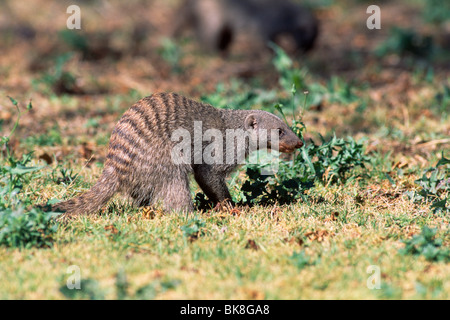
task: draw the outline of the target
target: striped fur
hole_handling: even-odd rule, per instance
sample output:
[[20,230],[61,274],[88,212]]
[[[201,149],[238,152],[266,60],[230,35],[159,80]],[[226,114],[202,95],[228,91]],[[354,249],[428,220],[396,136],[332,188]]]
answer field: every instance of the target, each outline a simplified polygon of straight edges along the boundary
[[[63,211],[73,215],[94,213],[104,206],[115,193],[120,192],[131,197],[138,206],[161,204],[166,211],[193,211],[193,205],[189,188],[189,174],[194,173],[194,177],[207,196],[214,201],[230,200],[231,196],[225,183],[225,178],[238,164],[176,164],[172,161],[171,152],[176,143],[170,139],[175,129],[184,128],[194,137],[194,121],[201,121],[203,132],[209,129],[219,129],[225,137],[225,129],[239,129],[248,130],[245,122],[250,115],[261,129],[283,128],[287,133],[280,141],[280,145],[284,144],[291,149],[301,146],[301,142],[289,128],[277,117],[264,111],[254,110],[222,110],[187,98],[174,93],[158,93],[142,99],[126,111],[113,130],[110,140],[104,170],[96,184],[87,192],[76,198],[53,205],[52,210]],[[209,143],[205,142],[203,148]]]

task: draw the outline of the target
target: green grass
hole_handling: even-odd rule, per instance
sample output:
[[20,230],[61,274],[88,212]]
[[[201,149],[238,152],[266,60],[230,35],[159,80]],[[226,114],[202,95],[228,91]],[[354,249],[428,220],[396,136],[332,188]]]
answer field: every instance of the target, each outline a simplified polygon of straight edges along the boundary
[[[264,195],[267,206],[261,206],[258,197],[253,197],[252,206],[230,211],[201,211],[188,215],[163,215],[157,211],[150,216],[118,197],[106,207],[103,213],[48,225],[48,234],[39,239],[39,221],[48,219],[31,207],[46,200],[70,198],[88,189],[100,173],[102,167],[74,159],[42,167],[31,154],[20,158],[11,151],[2,161],[19,167],[19,171],[4,170],[2,187],[17,190],[14,194],[3,193],[3,210],[1,214],[16,231],[0,227],[7,241],[13,233],[20,242],[4,241],[0,247],[0,298],[5,299],[411,299],[448,299],[450,294],[449,280],[448,247],[450,241],[448,208],[443,200],[448,198],[448,189],[439,184],[448,180],[448,161],[445,154],[436,152],[429,160],[440,159],[438,163],[431,163],[428,170],[391,170],[396,157],[391,153],[368,152],[351,138],[341,139],[335,137],[318,145],[310,141],[301,153],[297,154],[295,162],[285,162],[276,176],[267,184],[255,176],[233,178],[230,187],[234,195],[241,198],[243,189]],[[99,125],[97,117],[83,125],[89,134],[98,137],[107,136],[106,127]],[[80,269],[82,290],[73,291],[65,285],[71,278],[71,265]],[[380,289],[368,289],[367,282],[372,273],[366,272],[371,265],[380,269]],[[276,105],[272,109],[281,112],[292,109],[292,103],[297,103],[296,90],[291,90],[291,99],[281,92],[280,99],[284,99],[284,106]],[[306,189],[291,190],[292,185],[283,183],[299,177],[309,183]],[[309,133],[303,123],[299,115],[292,124],[301,136]],[[7,218],[10,210],[23,212],[18,220]],[[410,138],[394,127],[400,136],[406,144]],[[48,148],[47,143],[33,143],[38,148]],[[22,141],[25,149],[31,145],[27,138]],[[441,203],[438,211],[431,205]],[[59,140],[51,144],[57,145],[64,142]],[[220,92],[214,99],[222,99]],[[428,197],[435,202],[424,202]],[[199,190],[193,185],[193,194]],[[8,144],[11,133],[4,143]],[[23,226],[28,219],[28,228]],[[425,132],[432,133],[427,126]]]
[[[37,51],[37,61],[45,63],[33,70],[33,57],[23,65],[16,60],[34,50],[35,41],[19,45],[11,37],[0,71],[4,85],[0,89],[0,128],[2,133],[0,165],[0,299],[445,299],[450,299],[449,228],[450,181],[449,124],[450,78],[440,63],[446,52],[436,37],[429,38],[423,27],[391,29],[392,23],[385,18],[383,25],[384,33],[353,33],[355,41],[366,40],[364,51],[344,40],[338,45],[330,32],[323,32],[321,41],[330,45],[295,61],[277,47],[259,71],[249,68],[241,78],[236,73],[245,62],[240,54],[231,53],[227,59],[202,54],[192,48],[193,43],[167,40],[144,43],[144,55],[134,56],[126,52],[129,29],[109,33],[115,50],[121,50],[121,57],[95,60],[84,42],[88,40],[49,24],[51,57]],[[244,205],[234,210],[200,210],[188,215],[163,215],[159,211],[133,207],[118,195],[99,213],[62,222],[34,207],[45,202],[72,198],[89,189],[100,175],[106,156],[106,146],[114,124],[131,104],[154,91],[176,91],[223,108],[268,110],[284,118],[305,141],[303,149],[283,162],[278,173],[265,179],[244,167],[229,178],[231,196]],[[343,16],[342,3],[322,4],[325,16],[337,15],[329,24],[341,33],[359,31],[367,16],[355,22]],[[417,13],[420,20],[443,23],[438,0],[421,4],[426,10]],[[110,8],[118,25],[133,25],[116,4]],[[367,284],[373,275],[372,269],[379,270],[379,289],[369,289]],[[73,266],[80,272],[81,291],[67,286],[74,279]],[[84,19],[92,23],[99,20],[95,10],[83,9]],[[200,191],[194,182],[191,189],[193,198]],[[45,48],[45,39],[36,48]],[[22,113],[18,123],[17,110]]]
[[[178,284],[166,290],[156,288],[155,299],[244,299],[255,298],[276,299],[335,298],[339,299],[408,298],[428,298],[449,299],[448,283],[449,265],[441,262],[430,262],[421,256],[399,254],[398,249],[403,247],[402,240],[407,238],[407,232],[418,230],[435,219],[433,215],[422,215],[414,219],[406,217],[415,208],[408,200],[400,200],[394,208],[379,209],[384,201],[369,199],[363,208],[350,196],[341,197],[337,202],[333,198],[334,192],[345,193],[351,191],[350,187],[318,191],[325,199],[322,203],[311,206],[301,203],[275,209],[256,207],[234,215],[212,212],[187,216],[181,215],[158,216],[153,219],[146,219],[135,210],[90,217],[81,217],[59,227],[53,247],[45,249],[30,248],[19,251],[0,247],[0,274],[3,280],[1,299],[39,298],[54,299],[65,298],[59,289],[68,280],[67,268],[72,265],[80,267],[82,279],[94,279],[106,298],[117,299],[115,275],[121,270],[126,274],[128,285],[127,297],[135,298],[138,290],[146,285],[174,281]],[[377,265],[381,271],[381,290],[368,290],[366,283],[368,276],[366,270],[369,265]],[[193,238],[186,234],[184,226],[189,225],[193,218],[202,221],[198,237]],[[439,224],[437,236],[449,243],[449,233]],[[251,240],[257,243],[255,247],[246,245]],[[332,213],[338,213],[335,219],[329,219]],[[441,220],[448,222],[448,217],[442,215]]]

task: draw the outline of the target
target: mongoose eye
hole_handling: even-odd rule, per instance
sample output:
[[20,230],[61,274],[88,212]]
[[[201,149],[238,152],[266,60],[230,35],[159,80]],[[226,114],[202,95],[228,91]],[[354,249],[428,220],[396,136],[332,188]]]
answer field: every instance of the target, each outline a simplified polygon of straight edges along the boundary
[[279,135],[280,137],[284,136],[285,133],[283,129],[279,128],[281,129],[278,129]]

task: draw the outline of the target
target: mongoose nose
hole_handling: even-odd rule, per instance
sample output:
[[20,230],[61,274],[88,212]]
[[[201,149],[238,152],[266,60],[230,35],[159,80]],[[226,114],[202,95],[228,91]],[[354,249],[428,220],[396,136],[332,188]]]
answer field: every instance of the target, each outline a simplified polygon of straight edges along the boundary
[[296,144],[296,148],[301,148],[303,146],[303,142],[299,140],[300,141]]

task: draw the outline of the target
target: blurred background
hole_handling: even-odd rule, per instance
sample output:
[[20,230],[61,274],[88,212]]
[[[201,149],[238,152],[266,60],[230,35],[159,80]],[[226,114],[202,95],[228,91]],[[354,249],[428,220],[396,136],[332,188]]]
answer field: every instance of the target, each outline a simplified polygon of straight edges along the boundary
[[[365,24],[370,15],[365,11],[372,2],[355,0],[348,1],[328,0],[291,1],[287,7],[281,1],[232,1],[130,0],[125,2],[116,0],[52,1],[45,0],[21,1],[3,0],[0,5],[0,128],[3,134],[14,124],[15,117],[8,96],[14,97],[24,105],[32,98],[34,109],[23,118],[22,139],[29,148],[71,146],[91,142],[91,149],[106,144],[110,131],[122,112],[138,99],[157,91],[173,91],[223,107],[273,109],[274,103],[288,98],[293,82],[299,92],[309,91],[308,99],[299,99],[298,107],[306,107],[305,120],[314,130],[326,135],[332,132],[361,135],[378,134],[372,138],[389,137],[396,141],[400,135],[406,141],[414,140],[422,125],[418,122],[422,116],[428,117],[426,134],[448,135],[449,92],[450,4],[446,0],[380,1],[376,4],[381,8],[381,29],[369,30]],[[67,29],[67,22],[73,13],[67,13],[67,8],[74,4],[80,8],[81,29]],[[300,41],[296,42],[296,32],[284,32],[290,27],[300,29]],[[202,34],[217,27],[220,21],[221,29],[214,35]],[[274,40],[280,47],[267,44]],[[300,26],[296,24],[300,15]]]

